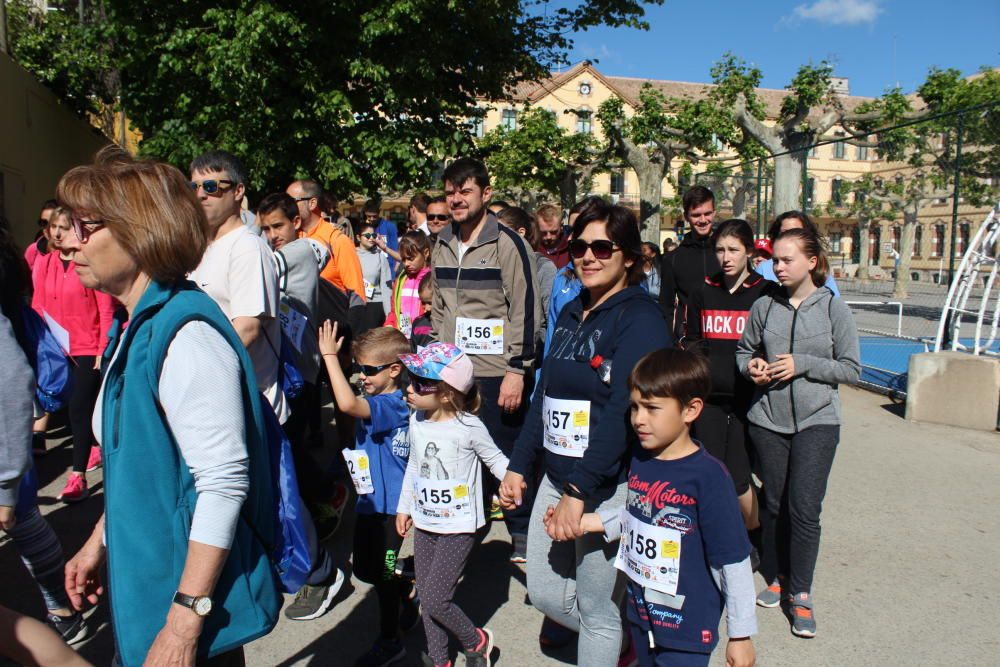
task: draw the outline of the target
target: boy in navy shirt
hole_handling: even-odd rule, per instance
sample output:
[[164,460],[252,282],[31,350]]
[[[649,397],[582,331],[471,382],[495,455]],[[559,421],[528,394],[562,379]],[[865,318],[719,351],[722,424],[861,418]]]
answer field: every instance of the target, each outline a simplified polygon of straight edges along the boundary
[[607,540],[621,539],[615,565],[628,576],[626,611],[639,666],[706,667],[718,640],[717,633],[723,608],[727,609],[727,664],[734,667],[749,667],[755,663],[755,650],[749,637],[757,632],[754,583],[749,560],[750,547],[731,478],[723,465],[690,437],[690,427],[699,415],[710,389],[710,369],[702,355],[678,349],[663,349],[646,355],[635,367],[629,379],[631,423],[643,448],[632,457],[628,478],[628,505],[621,511],[610,510],[607,515],[585,514],[581,522],[584,532],[604,532]]
[[410,343],[400,331],[391,327],[372,328],[360,335],[353,343],[352,348],[364,395],[356,396],[337,358],[344,339],[337,335],[337,325],[326,321],[319,331],[319,345],[329,376],[335,402],[342,411],[356,419],[355,448],[342,450],[358,496],[353,551],[353,573],[361,580],[374,585],[379,605],[381,635],[370,651],[357,662],[359,666],[388,664],[406,656],[399,632],[414,627],[419,619],[416,604],[408,598],[412,586],[395,575],[396,561],[402,541],[395,528],[395,516],[409,455],[409,410],[402,393],[404,369],[398,355],[410,353]]

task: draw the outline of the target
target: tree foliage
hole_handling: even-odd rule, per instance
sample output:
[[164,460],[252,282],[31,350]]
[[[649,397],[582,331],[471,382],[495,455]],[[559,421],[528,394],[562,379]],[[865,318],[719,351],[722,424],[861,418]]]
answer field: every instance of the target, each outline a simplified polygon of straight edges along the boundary
[[500,126],[490,131],[476,143],[489,168],[494,189],[503,196],[509,196],[530,208],[542,197],[559,198],[562,205],[567,208],[575,202],[577,189],[581,182],[592,176],[603,164],[603,156],[598,152],[599,144],[592,134],[571,132],[560,126],[554,114],[547,110],[535,107],[529,107],[518,114],[516,129],[510,129]]
[[[538,0],[368,0],[361,2],[250,0],[186,0],[180,4],[144,0],[100,0],[106,18],[99,29],[90,26],[86,44],[106,44],[122,76],[121,101],[143,138],[140,150],[183,167],[194,156],[211,147],[226,148],[245,159],[253,189],[282,187],[291,177],[313,176],[342,193],[424,186],[444,157],[465,153],[473,148],[467,122],[479,98],[504,99],[513,84],[546,76],[549,67],[566,59],[574,31],[601,25],[643,27],[644,6],[663,0],[579,0],[553,9]],[[82,45],[56,53],[49,62],[38,58],[24,61],[33,72],[51,62],[54,74],[44,80],[54,82],[78,66],[74,84],[58,91],[84,103],[98,87],[88,78],[101,68],[85,61],[92,50]]]

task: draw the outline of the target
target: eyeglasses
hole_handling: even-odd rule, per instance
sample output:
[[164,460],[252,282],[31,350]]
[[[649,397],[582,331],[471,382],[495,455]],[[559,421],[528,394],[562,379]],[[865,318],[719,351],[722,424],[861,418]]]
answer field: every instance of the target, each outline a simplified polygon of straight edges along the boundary
[[439,391],[439,382],[411,376],[410,383],[416,393],[420,395],[428,395],[436,393]]
[[370,233],[363,233],[358,236],[371,240],[377,237],[377,234],[368,232]]
[[105,226],[104,221],[98,220],[88,220],[80,218],[75,215],[71,215],[71,221],[76,237],[82,245],[87,242],[91,235]]
[[235,185],[234,181],[223,179],[208,179],[203,181],[190,181],[189,186],[193,192],[197,192],[200,186],[207,195],[213,195],[217,193],[228,189]]
[[314,197],[304,196],[303,197],[299,197],[293,198],[293,201],[297,203],[304,201],[308,201],[312,199]]
[[609,240],[596,240],[589,243],[581,239],[577,239],[570,242],[568,246],[568,250],[574,259],[579,259],[584,257],[588,249],[590,249],[595,259],[602,260],[610,259],[615,250],[620,250],[617,244]]
[[451,216],[448,214],[427,214],[425,218],[429,221],[438,221],[445,222],[449,220]]
[[398,362],[390,362],[388,363],[374,366],[355,363],[353,367],[354,372],[363,374],[367,377],[371,377],[376,375],[387,368]]

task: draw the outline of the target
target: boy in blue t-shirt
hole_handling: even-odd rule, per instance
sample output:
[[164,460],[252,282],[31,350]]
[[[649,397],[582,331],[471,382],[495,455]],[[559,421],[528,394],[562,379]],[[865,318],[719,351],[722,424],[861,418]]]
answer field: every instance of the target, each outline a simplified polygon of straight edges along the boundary
[[750,546],[731,479],[724,465],[690,437],[690,427],[699,415],[710,389],[710,370],[705,356],[678,349],[664,349],[648,354],[636,366],[629,377],[631,422],[643,450],[634,454],[629,469],[627,504],[625,510],[585,514],[580,525],[585,532],[604,532],[607,540],[621,540],[615,565],[628,576],[626,611],[639,666],[706,667],[716,643],[722,609],[727,608],[727,664],[734,667],[750,667],[756,660],[750,636],[757,632],[754,583],[749,558]]
[[337,358],[344,339],[337,337],[337,325],[326,321],[319,331],[319,347],[329,375],[334,399],[340,410],[356,419],[355,448],[342,451],[358,496],[353,548],[353,572],[360,580],[373,585],[378,599],[380,618],[380,636],[370,651],[359,660],[359,665],[384,665],[406,656],[399,631],[414,628],[418,619],[416,603],[410,600],[411,585],[395,575],[396,561],[402,541],[395,528],[395,516],[409,455],[408,429],[409,410],[402,393],[403,366],[398,357],[410,353],[410,343],[400,331],[391,327],[371,328],[356,338],[352,345],[355,366],[360,375],[364,396],[356,396]]

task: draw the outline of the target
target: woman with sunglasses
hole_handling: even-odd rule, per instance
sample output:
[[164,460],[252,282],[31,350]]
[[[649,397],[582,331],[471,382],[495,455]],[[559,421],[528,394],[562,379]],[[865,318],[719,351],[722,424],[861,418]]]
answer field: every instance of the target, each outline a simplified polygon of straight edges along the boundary
[[73,441],[72,468],[59,499],[68,503],[83,501],[89,494],[86,473],[101,466],[101,451],[96,445],[90,423],[100,383],[100,359],[105,347],[115,307],[112,297],[85,286],[75,272],[74,253],[65,247],[66,239],[73,234],[70,211],[58,207],[51,213],[49,225],[50,252],[37,258],[32,273],[34,292],[31,305],[39,315],[49,320],[50,328],[62,329],[68,339],[68,352],[73,366],[73,389],[68,408],[68,419]]
[[83,286],[114,296],[122,305],[112,325],[110,341],[102,361],[105,371],[92,423],[104,453],[104,512],[85,544],[65,566],[65,586],[75,610],[95,604],[108,589],[118,665],[164,664],[195,665],[212,658],[212,665],[243,665],[242,645],[267,633],[274,627],[281,604],[279,583],[265,544],[272,542],[274,505],[271,495],[270,460],[262,410],[270,408],[258,391],[249,355],[228,319],[214,301],[184,277],[198,265],[208,243],[208,224],[204,210],[177,169],[158,162],[136,161],[116,147],[102,150],[95,165],[74,168],[64,175],[57,187],[57,198],[72,210],[74,232],[64,244]]
[[[636,436],[627,428],[629,409],[628,375],[643,355],[671,344],[669,331],[659,306],[640,285],[643,279],[641,243],[636,217],[627,208],[594,201],[576,218],[569,250],[583,291],[560,312],[542,371],[541,383],[514,449],[501,490],[502,499],[508,508],[521,503],[524,480],[539,454],[543,454],[543,474],[530,519],[527,550],[527,586],[532,603],[549,618],[579,633],[578,647],[579,665],[601,667],[616,664],[621,651],[622,633],[618,576],[613,564],[617,547],[596,534],[584,534],[580,525],[583,512],[616,511],[625,504],[628,451]],[[550,506],[555,511],[547,527],[542,520]]]

